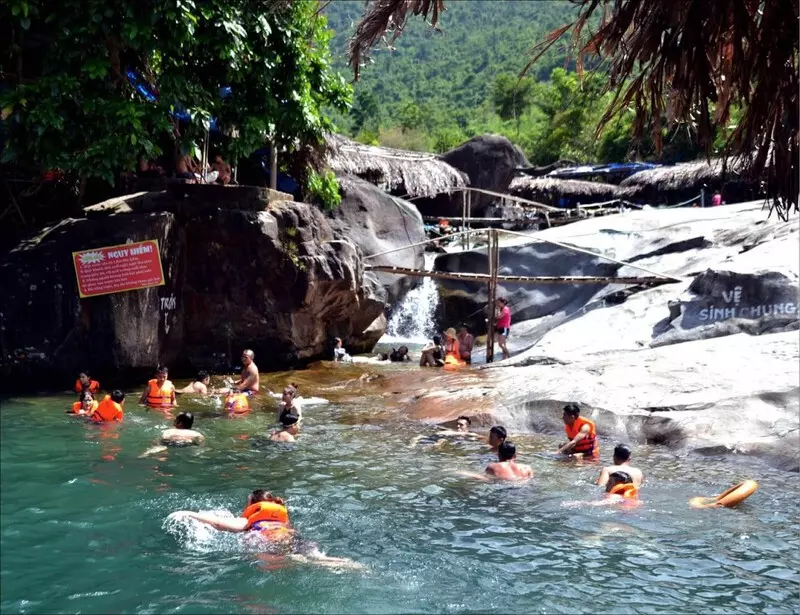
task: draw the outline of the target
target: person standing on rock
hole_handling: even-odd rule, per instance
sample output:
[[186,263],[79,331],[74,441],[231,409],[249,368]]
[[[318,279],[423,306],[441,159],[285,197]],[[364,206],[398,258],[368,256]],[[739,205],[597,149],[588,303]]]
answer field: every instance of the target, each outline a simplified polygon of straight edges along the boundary
[[498,344],[503,352],[503,358],[506,359],[511,356],[506,343],[507,338],[510,334],[511,318],[511,314],[507,299],[499,297],[496,301],[496,328]]
[[563,421],[565,425],[565,432],[569,441],[557,450],[557,454],[568,455],[576,459],[592,459],[596,460],[599,456],[599,447],[597,442],[595,422],[580,416],[580,407],[574,403],[569,403],[563,409]]
[[609,482],[609,477],[616,472],[623,472],[630,476],[632,484],[638,489],[644,480],[643,474],[641,470],[630,465],[629,464],[631,453],[629,447],[623,444],[619,444],[614,448],[613,459],[613,465],[609,466],[603,468],[600,475],[597,480],[597,485],[604,486]]
[[461,360],[468,364],[471,364],[471,354],[474,344],[474,337],[470,333],[466,325],[462,324],[459,329],[457,338],[459,346]]
[[254,351],[247,349],[242,352],[241,360],[243,367],[239,380],[234,383],[233,388],[248,395],[254,395],[258,393],[260,389],[258,368],[254,362]]

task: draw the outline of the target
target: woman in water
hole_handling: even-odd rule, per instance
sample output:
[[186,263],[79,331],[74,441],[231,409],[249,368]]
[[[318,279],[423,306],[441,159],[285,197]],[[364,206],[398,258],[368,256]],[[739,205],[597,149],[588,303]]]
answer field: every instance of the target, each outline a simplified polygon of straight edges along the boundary
[[214,514],[188,511],[180,511],[170,516],[189,518],[222,531],[238,533],[246,532],[264,541],[271,550],[287,551],[285,555],[300,559],[306,559],[316,564],[357,569],[364,568],[361,564],[345,558],[329,557],[320,552],[317,545],[312,542],[298,539],[289,519],[288,509],[284,500],[263,489],[256,489],[248,495],[245,508],[239,517],[221,517]]
[[278,421],[280,422],[282,417],[289,414],[295,414],[298,418],[298,423],[302,422],[302,411],[299,401],[296,399],[297,395],[297,387],[293,383],[284,388],[278,408]]

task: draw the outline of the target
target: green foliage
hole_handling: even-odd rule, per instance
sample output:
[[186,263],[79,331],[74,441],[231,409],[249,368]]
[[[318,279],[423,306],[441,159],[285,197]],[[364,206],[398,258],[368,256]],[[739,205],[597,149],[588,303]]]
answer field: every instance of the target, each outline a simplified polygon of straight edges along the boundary
[[[310,0],[279,3],[268,0],[144,0],[116,2],[109,0],[68,0],[45,4],[43,0],[12,0],[10,18],[17,36],[12,47],[10,67],[22,66],[22,74],[7,74],[15,86],[1,94],[0,107],[9,115],[7,144],[3,159],[41,168],[58,168],[85,178],[101,177],[112,183],[116,171],[133,169],[138,157],[156,157],[177,132],[185,147],[200,140],[211,117],[226,136],[217,146],[232,160],[245,156],[273,138],[282,144],[316,144],[333,127],[322,108],[347,111],[352,90],[330,64],[329,38],[325,17],[317,16],[317,2]],[[158,88],[158,102],[148,102],[134,90],[125,75],[130,69]],[[169,112],[184,109],[192,119],[175,126]],[[220,97],[221,86],[231,87],[231,95]]]
[[508,120],[519,116],[530,107],[533,101],[533,81],[529,78],[520,79],[510,73],[501,73],[495,79],[492,85],[491,96],[495,111],[503,120]]
[[338,181],[335,175],[332,171],[327,171],[323,173],[318,173],[314,171],[309,173],[306,184],[306,191],[313,199],[319,202],[326,211],[331,211],[337,208],[341,201],[341,195]]

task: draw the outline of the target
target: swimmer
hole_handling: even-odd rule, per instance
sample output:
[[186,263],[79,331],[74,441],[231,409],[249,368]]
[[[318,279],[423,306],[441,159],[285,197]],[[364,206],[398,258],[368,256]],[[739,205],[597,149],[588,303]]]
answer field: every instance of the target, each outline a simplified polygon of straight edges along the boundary
[[492,452],[498,452],[500,445],[507,439],[507,430],[502,426],[496,425],[489,430],[488,443]]
[[455,430],[437,426],[441,431],[431,435],[423,435],[417,436],[411,440],[410,445],[412,447],[420,443],[431,444],[434,446],[441,446],[447,443],[449,439],[457,439],[484,440],[481,435],[468,431],[471,424],[469,417],[463,416],[458,416],[456,423],[456,428]]
[[97,408],[99,404],[94,398],[94,396],[88,389],[80,395],[80,401],[73,403],[71,409],[66,411],[66,413],[74,415],[87,416],[92,414]]
[[283,416],[291,413],[296,415],[298,419],[298,423],[302,421],[302,410],[299,402],[296,398],[297,394],[297,388],[295,384],[290,384],[283,389],[281,401],[278,405],[278,420],[280,423]]
[[498,462],[491,463],[486,467],[485,474],[501,480],[525,480],[533,477],[534,473],[530,466],[516,463],[516,446],[510,441],[507,440],[498,446]]
[[76,381],[74,388],[75,392],[80,394],[86,391],[88,391],[95,395],[99,393],[100,389],[99,382],[91,379],[88,369],[80,372]]
[[609,476],[605,491],[605,497],[601,500],[586,502],[575,501],[561,503],[565,507],[588,506],[596,507],[616,505],[622,505],[628,507],[636,507],[642,503],[638,500],[638,492],[633,483],[632,477],[626,472],[616,471]]
[[580,407],[573,402],[563,407],[563,421],[565,425],[565,432],[569,441],[557,450],[556,454],[571,456],[576,459],[597,459],[599,455],[599,447],[597,443],[595,422],[580,416]]
[[299,433],[299,420],[297,415],[292,413],[287,413],[285,414],[281,414],[280,421],[283,426],[282,430],[277,430],[272,433],[269,439],[274,442],[296,442],[296,437]]
[[242,352],[241,360],[243,367],[240,377],[232,386],[239,391],[250,395],[254,395],[258,393],[260,388],[259,375],[258,369],[254,361],[254,351],[247,349]]
[[124,406],[125,394],[119,390],[114,390],[111,394],[106,396],[88,416],[93,421],[99,423],[103,422],[122,421],[124,416],[123,407]]
[[156,371],[156,377],[148,381],[147,387],[142,394],[140,398],[140,403],[149,407],[162,408],[177,407],[177,404],[174,385],[168,378],[168,368],[165,366],[159,366]]
[[610,475],[616,472],[623,472],[629,475],[634,486],[638,489],[644,481],[642,470],[629,465],[631,453],[630,449],[624,444],[619,444],[614,448],[613,459],[613,465],[609,466],[603,468],[596,484],[602,486],[606,486],[609,480]]
[[162,432],[160,442],[161,446],[154,446],[143,453],[140,458],[166,451],[168,446],[183,446],[198,445],[202,444],[205,440],[204,436],[199,432],[192,429],[194,418],[192,413],[188,412],[181,412],[175,419],[173,428],[168,429]]
[[396,349],[392,348],[392,352],[388,354],[386,358],[391,362],[401,362],[410,361],[409,350],[407,346],[403,345]]
[[195,381],[189,385],[180,390],[176,391],[176,393],[185,394],[207,395],[209,393],[208,386],[210,382],[210,376],[205,370],[199,371]]
[[[288,509],[284,500],[262,489],[256,489],[248,495],[245,508],[241,516],[233,518],[222,517],[209,513],[197,513],[190,511],[181,511],[172,514],[176,517],[186,517],[210,526],[217,530],[236,533],[250,532],[275,546],[283,546],[289,549],[289,557],[321,565],[357,569],[362,569],[363,565],[348,559],[325,556],[314,543],[298,540],[289,520]],[[301,547],[303,552],[298,553]]]

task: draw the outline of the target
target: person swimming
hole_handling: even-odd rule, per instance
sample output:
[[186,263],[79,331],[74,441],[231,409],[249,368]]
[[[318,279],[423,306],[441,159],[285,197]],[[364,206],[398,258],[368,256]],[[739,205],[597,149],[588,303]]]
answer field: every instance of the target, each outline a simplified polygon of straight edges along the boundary
[[184,446],[199,445],[204,443],[205,439],[201,433],[192,429],[194,418],[192,412],[180,412],[174,420],[174,427],[163,431],[160,440],[160,445],[152,447],[143,453],[140,458],[166,451],[168,446],[176,446],[180,447]]
[[626,507],[638,507],[641,503],[638,497],[638,490],[633,483],[631,475],[626,472],[618,471],[610,474],[606,484],[605,495],[603,499],[594,501],[577,501],[563,502],[562,506],[568,507],[589,506],[596,507],[618,505]]
[[97,409],[99,402],[95,400],[94,396],[91,391],[87,390],[80,394],[80,401],[73,403],[71,409],[65,412],[69,414],[79,416],[89,416]]
[[123,405],[124,407],[125,393],[117,389],[103,399],[88,416],[92,421],[97,423],[110,422],[119,422],[123,420],[124,416]]
[[630,465],[629,462],[631,455],[629,447],[623,444],[619,444],[614,448],[613,459],[613,465],[604,467],[600,475],[597,480],[597,485],[602,486],[606,486],[609,480],[610,475],[616,472],[623,472],[630,476],[634,486],[638,489],[644,481],[644,477],[641,470]]
[[497,425],[490,428],[488,439],[488,443],[492,452],[496,452],[499,450],[499,446],[507,439],[507,430],[503,426]]
[[498,446],[498,462],[491,463],[486,467],[485,472],[487,475],[501,480],[525,480],[533,477],[534,473],[530,466],[516,463],[516,447],[511,441],[506,440]]
[[299,419],[297,415],[292,413],[282,413],[280,417],[280,421],[283,426],[282,430],[277,430],[272,433],[269,439],[274,442],[295,442],[299,431]]
[[280,423],[283,416],[289,414],[295,414],[298,418],[298,423],[302,421],[302,408],[297,398],[297,386],[293,384],[290,384],[283,389],[281,399],[278,405],[278,420]]
[[189,518],[212,527],[216,530],[237,533],[247,533],[262,540],[267,548],[275,549],[277,547],[289,557],[293,556],[316,564],[357,569],[364,568],[361,564],[345,558],[328,557],[321,552],[315,543],[299,539],[290,521],[288,508],[284,500],[263,489],[255,489],[247,496],[245,508],[239,517],[222,517],[214,514],[189,511],[178,511],[170,516]]
[[470,418],[462,415],[457,418],[455,430],[436,425],[442,430],[431,435],[421,435],[417,436],[411,440],[410,445],[412,447],[418,444],[429,444],[435,446],[441,446],[453,440],[484,440],[483,436],[469,431],[471,423]]
[[210,384],[210,376],[206,371],[202,370],[198,372],[196,380],[182,389],[176,391],[176,393],[186,394],[209,395],[208,385]]

